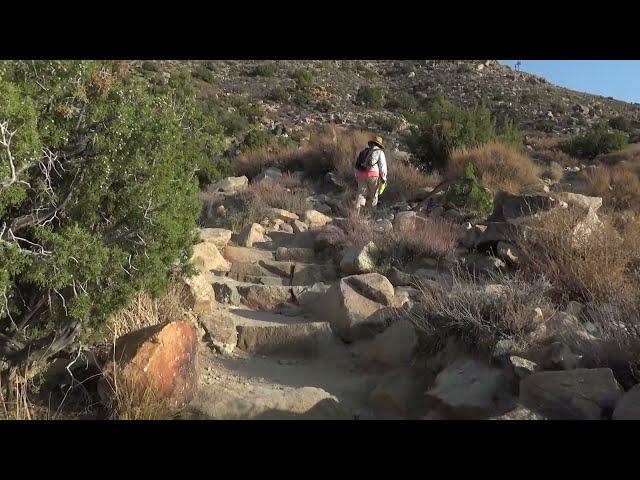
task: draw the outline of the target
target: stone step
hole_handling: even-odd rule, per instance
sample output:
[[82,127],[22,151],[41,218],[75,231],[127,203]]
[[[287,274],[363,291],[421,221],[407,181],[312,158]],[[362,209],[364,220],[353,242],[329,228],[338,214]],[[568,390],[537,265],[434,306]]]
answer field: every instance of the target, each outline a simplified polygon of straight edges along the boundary
[[274,251],[266,250],[255,248],[241,247],[237,246],[227,245],[224,249],[223,255],[225,259],[231,262],[256,262],[262,260],[274,260]]
[[322,344],[335,342],[327,322],[311,322],[303,316],[296,316],[292,317],[280,314],[244,309],[236,309],[231,311],[237,331],[238,337],[237,347],[250,354],[304,357],[314,357],[319,354]]

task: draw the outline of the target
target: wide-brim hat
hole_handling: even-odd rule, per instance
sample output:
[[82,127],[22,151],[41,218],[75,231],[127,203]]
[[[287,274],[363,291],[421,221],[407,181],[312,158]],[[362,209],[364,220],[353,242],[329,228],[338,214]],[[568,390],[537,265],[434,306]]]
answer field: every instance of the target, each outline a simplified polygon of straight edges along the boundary
[[382,149],[384,149],[382,137],[378,136],[374,137],[367,143],[372,144],[372,143],[378,146]]

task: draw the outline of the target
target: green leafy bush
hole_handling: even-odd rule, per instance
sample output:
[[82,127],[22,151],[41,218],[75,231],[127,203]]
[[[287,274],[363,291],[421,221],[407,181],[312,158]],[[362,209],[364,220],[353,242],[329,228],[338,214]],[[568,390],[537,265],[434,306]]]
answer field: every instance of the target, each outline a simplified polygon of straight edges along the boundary
[[212,83],[215,79],[215,76],[213,72],[204,66],[205,65],[199,64],[201,65],[197,65],[194,71],[193,76],[202,80],[208,83]]
[[298,88],[302,88],[307,87],[311,85],[313,81],[313,76],[311,72],[305,69],[300,68],[294,71],[291,76],[295,81]]
[[375,114],[367,119],[367,125],[374,128],[383,130],[389,132],[393,132],[399,128],[401,120],[396,117],[392,116],[379,114]]
[[267,96],[268,99],[277,102],[284,102],[289,99],[289,95],[285,88],[280,86],[276,86],[271,90]]
[[464,173],[457,182],[453,183],[448,189],[446,193],[446,199],[457,207],[474,213],[480,218],[485,218],[489,216],[493,210],[493,196],[490,191],[480,186],[474,172],[473,166],[470,162],[466,168]]
[[438,92],[433,102],[424,113],[416,116],[414,120],[417,124],[407,136],[406,140],[411,150],[418,158],[436,168],[441,168],[446,164],[452,151],[457,148],[479,146],[492,140],[501,138],[507,143],[516,145],[522,141],[517,130],[511,122],[505,122],[501,130],[496,127],[496,122],[486,104],[482,101],[475,109],[466,109],[458,107],[446,99],[442,93]]
[[158,294],[168,286],[172,272],[186,271],[194,236],[195,221],[199,213],[197,172],[221,151],[222,135],[214,119],[206,117],[196,103],[188,71],[173,72],[165,95],[152,94],[144,78],[128,75],[122,63],[97,61],[15,61],[0,64],[0,137],[5,141],[0,150],[0,334],[0,357],[11,357],[30,350],[31,341],[44,342],[43,335],[64,330],[99,334],[106,318],[128,304],[138,290]]
[[599,123],[584,135],[577,136],[559,144],[559,148],[566,153],[578,157],[592,159],[601,154],[604,154],[621,149],[627,145],[629,141],[629,135],[623,132],[616,130],[611,131],[605,123]]
[[389,94],[385,104],[386,108],[394,111],[401,110],[413,111],[417,106],[417,102],[415,98],[410,93],[399,91],[392,94]]
[[358,90],[356,97],[356,103],[370,108],[378,108],[383,106],[384,102],[384,89],[380,87],[361,86]]
[[141,65],[141,68],[146,71],[155,72],[159,72],[159,65],[154,61],[143,61]]
[[311,94],[308,90],[304,89],[300,89],[295,92],[293,99],[295,104],[301,106],[305,106],[310,104],[313,98]]
[[279,70],[276,64],[272,62],[268,62],[264,63],[258,65],[251,70],[250,73],[251,76],[272,77]]
[[627,117],[621,116],[617,116],[610,119],[608,123],[611,128],[627,133],[631,133],[633,129],[630,121]]

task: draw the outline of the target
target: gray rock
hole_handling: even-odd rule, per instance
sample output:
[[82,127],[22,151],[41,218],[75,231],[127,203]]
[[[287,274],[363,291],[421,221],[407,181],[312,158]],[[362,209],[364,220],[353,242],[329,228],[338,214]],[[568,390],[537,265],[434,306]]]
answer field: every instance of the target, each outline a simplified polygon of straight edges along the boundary
[[218,182],[212,184],[207,187],[207,192],[212,193],[219,192],[234,193],[246,189],[248,185],[248,178],[245,176],[238,177],[229,177],[222,180]]
[[371,241],[366,244],[357,246],[347,249],[340,263],[340,268],[343,273],[347,275],[369,273],[374,271],[379,253],[375,244]]
[[640,384],[638,384],[624,394],[617,403],[613,415],[613,420],[640,420]]
[[479,419],[486,418],[514,404],[509,387],[508,378],[502,370],[490,366],[477,360],[460,358],[439,373],[432,388],[427,393],[428,397],[435,399],[441,403],[442,409],[448,418],[471,419]]
[[282,172],[278,169],[274,167],[269,167],[258,175],[252,179],[252,183],[259,183],[265,181],[275,181],[279,180],[282,176]]
[[215,293],[216,302],[235,305],[239,305],[241,301],[241,298],[235,286],[230,284],[226,282],[213,282],[212,286]]
[[520,382],[520,404],[550,419],[597,420],[607,417],[613,413],[615,407],[623,392],[615,379],[611,370],[607,368],[580,369],[561,371],[551,371],[535,373]]

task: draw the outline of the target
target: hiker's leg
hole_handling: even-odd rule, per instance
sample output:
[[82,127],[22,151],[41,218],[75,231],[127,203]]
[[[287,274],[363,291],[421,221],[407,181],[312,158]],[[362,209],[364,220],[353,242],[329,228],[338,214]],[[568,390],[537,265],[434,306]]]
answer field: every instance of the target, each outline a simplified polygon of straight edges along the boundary
[[378,178],[369,178],[367,184],[368,194],[368,198],[371,207],[376,207],[378,200]]
[[362,206],[366,204],[367,187],[366,182],[362,179],[358,179],[357,182],[356,199],[355,197],[354,211],[359,214]]

